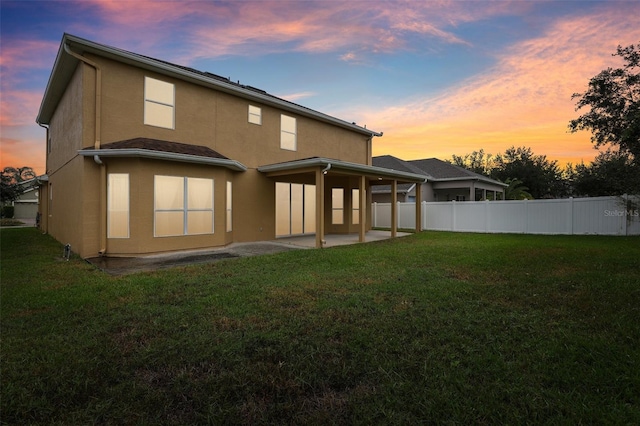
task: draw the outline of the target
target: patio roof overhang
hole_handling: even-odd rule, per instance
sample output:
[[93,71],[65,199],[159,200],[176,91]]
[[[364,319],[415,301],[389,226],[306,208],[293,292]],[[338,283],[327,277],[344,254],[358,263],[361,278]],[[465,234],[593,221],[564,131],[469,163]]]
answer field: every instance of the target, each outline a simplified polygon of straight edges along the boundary
[[270,177],[304,173],[310,173],[320,168],[326,173],[348,175],[363,176],[372,183],[381,184],[387,184],[391,181],[411,183],[424,183],[428,181],[427,177],[423,175],[399,171],[373,166],[320,157],[304,159],[267,165],[258,167],[258,171]]

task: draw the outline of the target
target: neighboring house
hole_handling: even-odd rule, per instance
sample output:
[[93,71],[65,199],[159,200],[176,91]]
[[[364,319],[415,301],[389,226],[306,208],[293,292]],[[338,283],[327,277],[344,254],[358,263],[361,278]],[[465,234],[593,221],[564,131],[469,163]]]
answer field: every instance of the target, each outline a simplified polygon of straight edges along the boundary
[[[383,167],[406,172],[423,174],[427,182],[420,184],[403,184],[397,185],[397,202],[412,202],[416,200],[416,187],[421,187],[421,200],[426,201],[454,201],[500,200],[504,198],[504,190],[508,185],[485,176],[435,158],[405,161],[389,155],[373,157],[372,162],[374,166]],[[372,187],[372,201],[384,203],[391,201],[391,187],[388,185]]]
[[250,86],[242,85],[211,73],[199,71],[64,34],[36,121],[47,129],[46,183],[40,187],[41,228],[85,258],[99,255],[126,256],[158,252],[223,246],[231,243],[269,240],[290,235],[315,234],[317,247],[321,247],[326,233],[356,233],[362,242],[370,225],[371,183],[394,185],[424,181],[423,175],[372,166],[372,139],[382,134],[287,101]]
[[35,221],[37,216],[39,195],[38,187],[40,182],[38,178],[33,178],[17,183],[16,186],[18,187],[20,194],[14,201],[6,203],[6,205],[10,205],[14,207],[14,211],[13,218],[20,220],[26,219]]

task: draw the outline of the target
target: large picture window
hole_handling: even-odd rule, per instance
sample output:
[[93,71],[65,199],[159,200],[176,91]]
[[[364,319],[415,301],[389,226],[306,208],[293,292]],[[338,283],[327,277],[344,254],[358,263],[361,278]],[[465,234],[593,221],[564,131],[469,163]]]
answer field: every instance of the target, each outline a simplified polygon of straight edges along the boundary
[[154,185],[154,221],[155,229],[154,233],[155,237],[203,234],[214,233],[213,211],[214,207],[213,199],[214,183],[213,179],[167,176],[156,175]]
[[281,149],[296,151],[297,147],[297,132],[296,119],[285,115],[281,115]]
[[109,174],[108,178],[107,217],[107,232],[108,238],[129,238],[129,174]]
[[144,100],[144,124],[159,127],[171,129],[175,129],[174,122],[175,90],[173,84],[148,77],[145,77]]

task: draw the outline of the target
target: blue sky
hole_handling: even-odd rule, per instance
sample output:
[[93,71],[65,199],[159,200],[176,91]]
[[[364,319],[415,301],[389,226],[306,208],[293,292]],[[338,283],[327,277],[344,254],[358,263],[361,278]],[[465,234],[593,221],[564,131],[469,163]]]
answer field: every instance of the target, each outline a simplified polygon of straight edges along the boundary
[[90,40],[229,77],[325,113],[384,132],[384,137],[374,139],[374,155],[390,154],[406,159],[437,157],[444,159],[482,149],[495,155],[511,146],[525,146],[560,163],[590,161],[597,155],[589,140],[590,133],[568,134],[567,121],[578,116],[570,95],[585,90],[589,79],[606,67],[620,65],[611,55],[618,45],[640,44],[640,2],[558,1],[408,1],[258,1],[215,2],[139,1],[1,1],[0,6],[1,91],[0,106],[0,166],[32,166],[39,174],[45,171],[45,132],[34,121],[64,31]]

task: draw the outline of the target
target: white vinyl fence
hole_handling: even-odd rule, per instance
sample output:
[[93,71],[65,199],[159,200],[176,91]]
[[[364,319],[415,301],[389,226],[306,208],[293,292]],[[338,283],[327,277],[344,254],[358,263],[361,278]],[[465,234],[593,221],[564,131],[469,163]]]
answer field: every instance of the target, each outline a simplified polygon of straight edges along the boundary
[[[422,228],[426,230],[435,230],[467,232],[544,234],[557,234],[640,235],[640,197],[622,196],[624,197],[605,197],[510,201],[452,202],[422,202]],[[372,208],[373,227],[390,228],[391,208],[390,203],[373,203]],[[398,228],[415,229],[415,203],[398,203]]]

